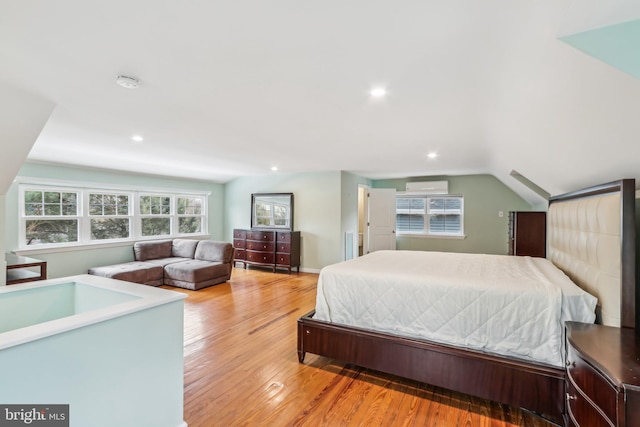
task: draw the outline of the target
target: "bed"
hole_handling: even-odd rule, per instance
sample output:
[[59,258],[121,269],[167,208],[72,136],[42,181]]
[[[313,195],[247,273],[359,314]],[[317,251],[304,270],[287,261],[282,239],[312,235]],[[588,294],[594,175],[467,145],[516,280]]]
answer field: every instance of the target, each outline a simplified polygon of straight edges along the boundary
[[[298,319],[298,353],[301,364],[308,352],[526,409],[557,423],[563,423],[565,384],[565,371],[563,365],[563,321],[597,322],[613,326],[634,328],[637,324],[635,305],[635,180],[621,180],[551,198],[547,218],[547,259],[470,254],[408,253],[401,251],[369,255],[322,269],[319,280],[316,310]],[[422,295],[425,276],[428,283],[431,302]],[[469,280],[448,275],[449,270],[460,270]],[[535,336],[533,341],[523,340],[524,336]]]

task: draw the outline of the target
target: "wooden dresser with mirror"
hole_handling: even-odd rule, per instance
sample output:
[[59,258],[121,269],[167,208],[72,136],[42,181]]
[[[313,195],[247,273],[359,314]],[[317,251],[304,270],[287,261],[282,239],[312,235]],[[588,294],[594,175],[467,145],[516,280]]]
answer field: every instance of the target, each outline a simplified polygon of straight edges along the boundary
[[252,265],[271,268],[274,272],[278,269],[287,269],[290,275],[292,268],[296,268],[299,273],[300,265],[300,254],[301,244],[299,231],[293,231],[293,193],[258,193],[252,194],[251,203],[251,229],[233,229],[233,243],[235,250],[234,265],[241,261],[245,267]]

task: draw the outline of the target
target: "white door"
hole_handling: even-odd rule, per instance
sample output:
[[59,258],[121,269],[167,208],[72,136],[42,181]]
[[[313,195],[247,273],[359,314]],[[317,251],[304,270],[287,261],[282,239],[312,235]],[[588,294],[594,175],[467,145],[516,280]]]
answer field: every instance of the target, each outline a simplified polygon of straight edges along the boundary
[[368,188],[367,219],[367,244],[365,253],[381,250],[396,250],[396,189],[378,189]]

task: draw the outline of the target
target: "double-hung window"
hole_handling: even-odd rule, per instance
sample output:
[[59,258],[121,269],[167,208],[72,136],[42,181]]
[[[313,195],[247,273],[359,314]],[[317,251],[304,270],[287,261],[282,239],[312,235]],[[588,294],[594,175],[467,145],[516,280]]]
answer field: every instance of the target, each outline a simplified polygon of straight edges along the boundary
[[19,225],[19,239],[21,248],[72,246],[89,244],[114,243],[146,239],[205,235],[207,231],[208,216],[207,211],[207,194],[199,192],[143,192],[122,188],[87,188],[63,184],[21,184],[19,188],[20,206]]
[[140,227],[142,236],[148,237],[153,236],[186,235],[200,234],[203,232],[205,216],[205,198],[201,196],[173,195],[169,194],[155,195],[144,194],[140,196],[139,202],[140,216]]
[[406,234],[436,236],[453,236],[460,237],[464,236],[463,222],[464,206],[463,196],[411,194],[411,195],[403,194],[396,197],[396,225],[398,234]]
[[204,216],[204,199],[201,197],[188,197],[177,197],[177,214],[178,230],[179,234],[188,234],[199,233],[202,231]]
[[23,199],[21,222],[23,239],[26,245],[45,244],[56,244],[75,243],[79,241],[80,214],[79,192],[63,189],[50,189],[24,188],[21,194]]
[[128,194],[124,194],[101,192],[89,192],[89,207],[88,212],[90,228],[90,240],[102,240],[125,239],[131,237],[131,232],[132,216],[130,210],[130,204],[131,196]]
[[139,204],[141,221],[141,232],[142,236],[169,236],[171,233],[171,196],[167,195],[141,195]]

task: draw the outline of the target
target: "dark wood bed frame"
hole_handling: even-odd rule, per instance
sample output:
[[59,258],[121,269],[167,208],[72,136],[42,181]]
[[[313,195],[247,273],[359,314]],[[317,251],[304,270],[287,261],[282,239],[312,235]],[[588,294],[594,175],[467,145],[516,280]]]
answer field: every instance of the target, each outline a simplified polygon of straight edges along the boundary
[[[565,404],[565,369],[514,358],[417,339],[413,339],[313,319],[313,311],[298,319],[298,356],[301,364],[307,352],[368,368],[491,400],[530,411],[558,424],[564,424]],[[549,204],[620,191],[621,195],[621,256],[621,307],[623,327],[635,327],[637,323],[635,305],[635,181],[631,179],[618,181],[551,198]]]

